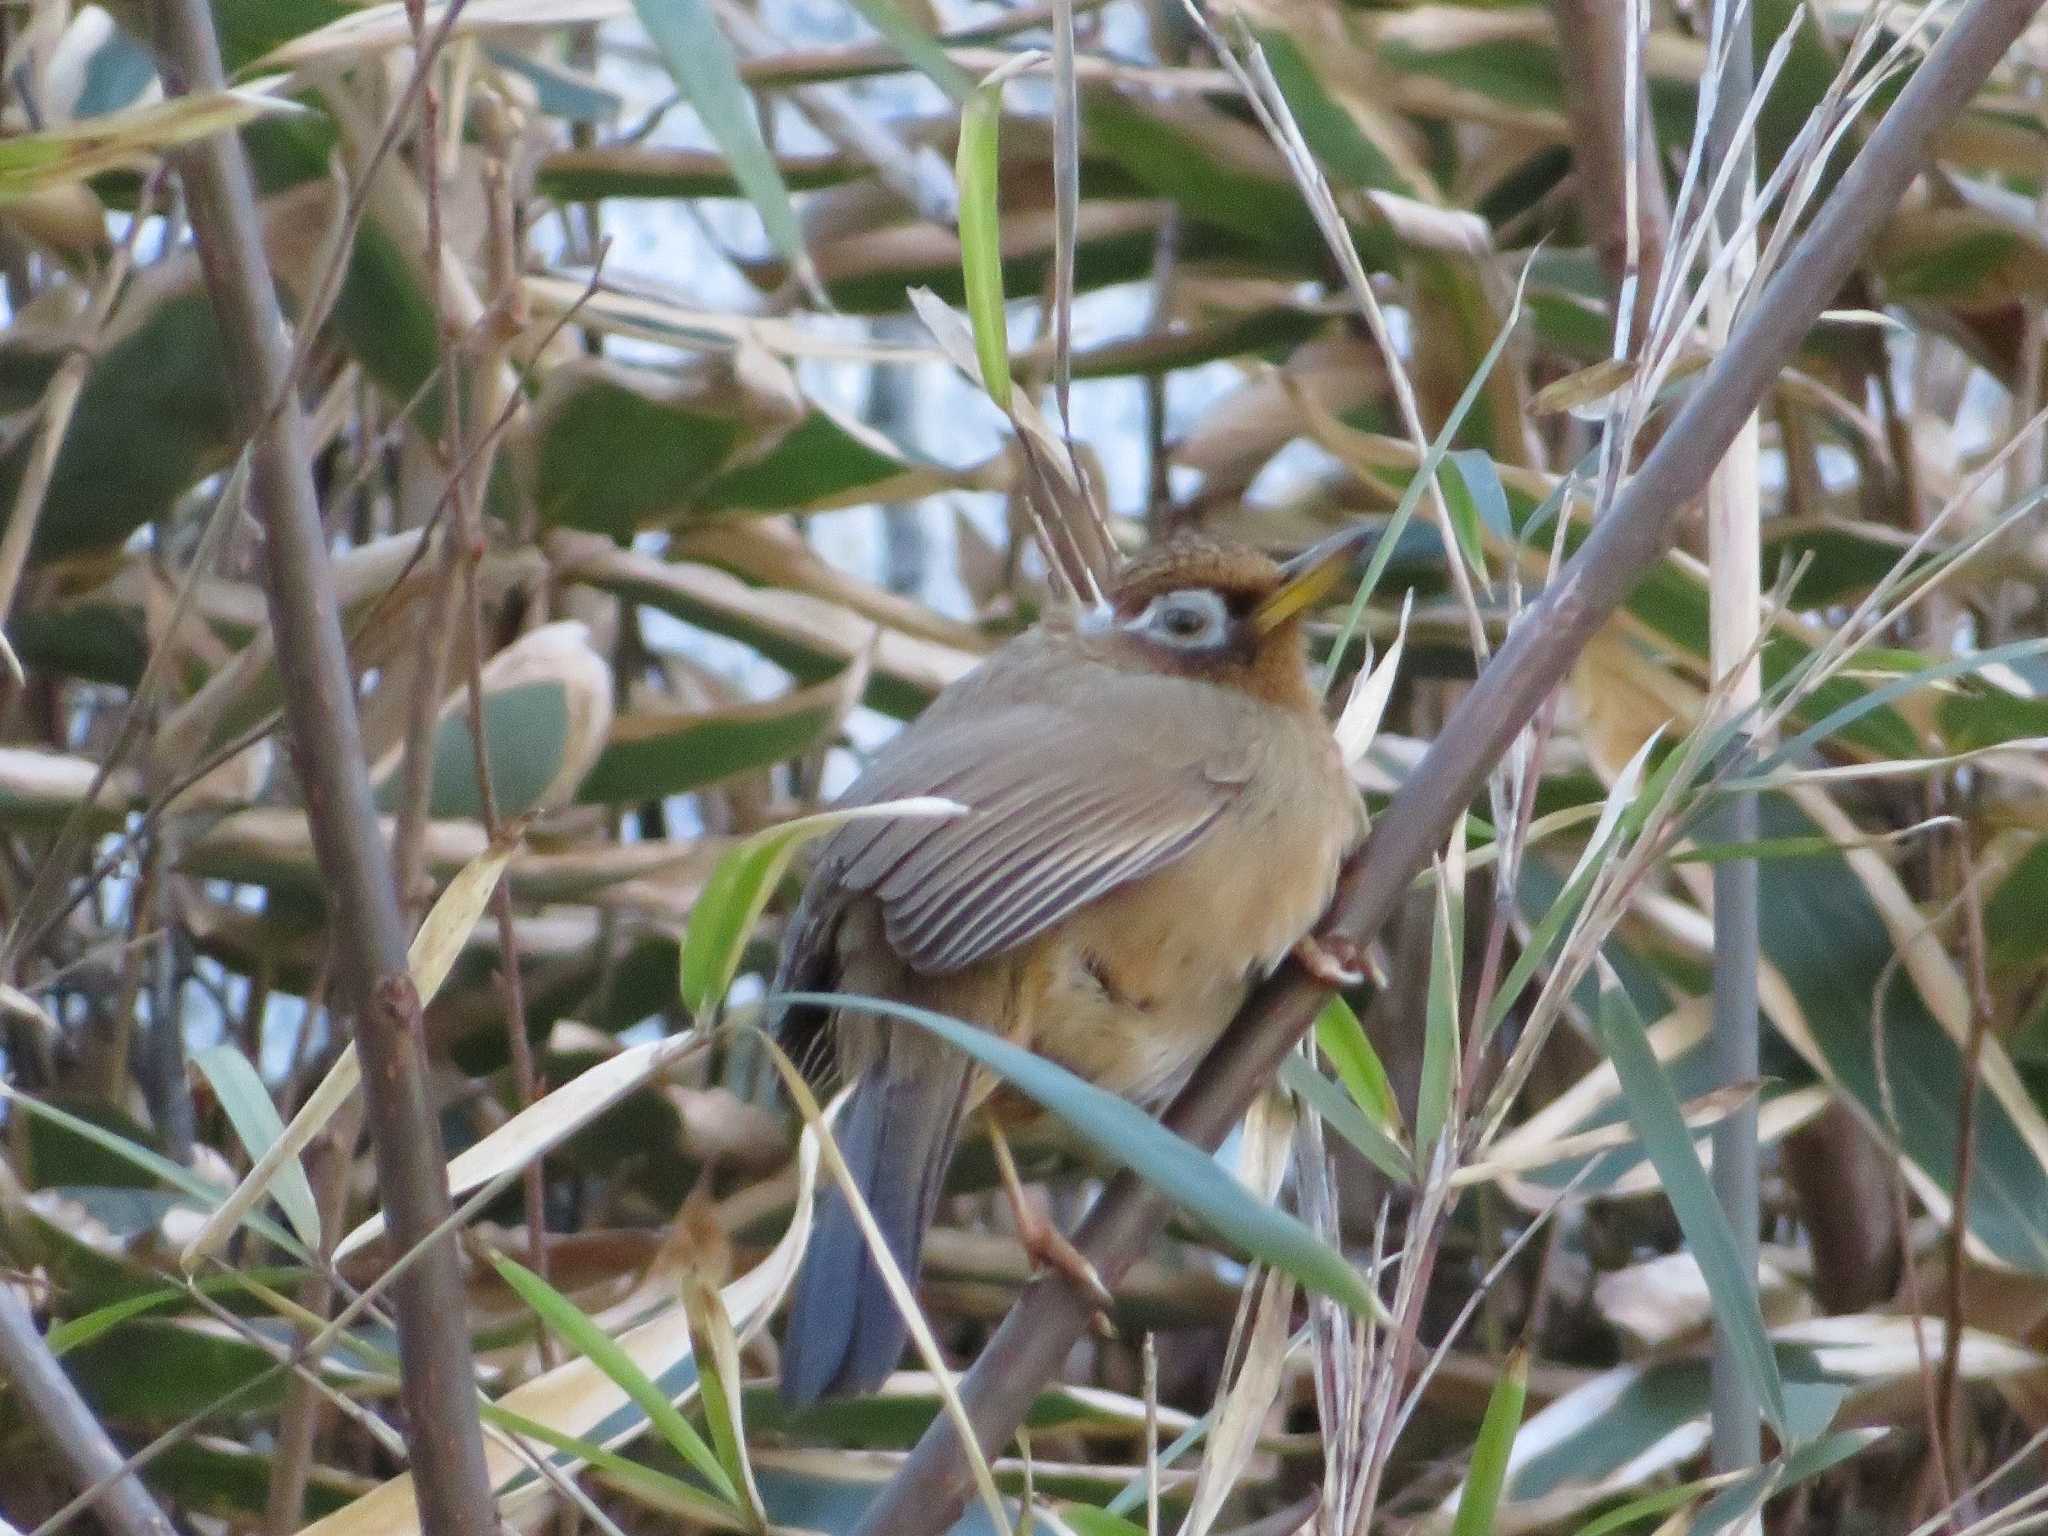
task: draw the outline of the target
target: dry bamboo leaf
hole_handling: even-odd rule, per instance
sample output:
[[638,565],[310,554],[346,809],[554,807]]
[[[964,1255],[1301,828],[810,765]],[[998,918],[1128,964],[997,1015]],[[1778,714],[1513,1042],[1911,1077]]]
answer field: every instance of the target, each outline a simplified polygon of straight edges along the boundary
[[[628,1396],[590,1361],[579,1356],[500,1398],[502,1408],[571,1436],[598,1436],[609,1448],[625,1442],[645,1428],[643,1420],[620,1432],[603,1429],[628,1406]],[[817,1130],[807,1127],[799,1146],[797,1199],[789,1225],[765,1260],[721,1290],[720,1296],[742,1346],[759,1333],[787,1293],[808,1240],[819,1151]],[[420,1536],[419,1516],[410,1473],[386,1482],[343,1509],[304,1528],[299,1536]],[[684,1308],[672,1293],[658,1312],[619,1335],[616,1341],[645,1373],[657,1378],[690,1356],[690,1328]],[[495,1438],[486,1444],[485,1455],[492,1487],[501,1493],[527,1469],[527,1459]],[[528,1484],[544,1498],[547,1488]]]
[[[701,1040],[692,1030],[625,1049],[546,1093],[450,1161],[447,1172],[450,1197],[456,1199],[545,1155],[618,1101],[702,1046]],[[333,1258],[338,1262],[384,1235],[384,1219],[381,1212],[355,1227],[336,1247]]]
[[[179,1262],[188,1272],[219,1247],[258,1203],[286,1164],[294,1161],[355,1091],[362,1073],[353,1043],[346,1048],[270,1148],[183,1247]],[[506,838],[488,848],[452,881],[425,918],[408,951],[408,967],[422,1010],[433,999],[484,910],[523,834],[523,827],[514,827]]]

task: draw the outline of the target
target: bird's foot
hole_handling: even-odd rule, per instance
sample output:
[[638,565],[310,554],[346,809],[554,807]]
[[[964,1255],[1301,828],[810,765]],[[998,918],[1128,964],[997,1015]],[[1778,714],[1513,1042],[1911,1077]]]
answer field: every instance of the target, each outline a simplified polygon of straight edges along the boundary
[[1312,934],[1303,937],[1294,947],[1294,956],[1309,974],[1330,987],[1341,990],[1357,987],[1367,979],[1366,959],[1362,947],[1351,940],[1340,937],[1319,938]]
[[1051,1270],[1059,1274],[1095,1304],[1095,1330],[1104,1337],[1115,1337],[1108,1315],[1115,1300],[1095,1267],[1036,1204],[1026,1199],[1012,1203],[1020,1241],[1035,1271]]
[[1020,1242],[1035,1271],[1055,1270],[1095,1303],[1095,1330],[1104,1337],[1116,1337],[1108,1315],[1114,1299],[1094,1266],[1057,1227],[1046,1210],[1025,1189],[1000,1123],[991,1116],[987,1119],[991,1147],[996,1157],[1000,1181]]

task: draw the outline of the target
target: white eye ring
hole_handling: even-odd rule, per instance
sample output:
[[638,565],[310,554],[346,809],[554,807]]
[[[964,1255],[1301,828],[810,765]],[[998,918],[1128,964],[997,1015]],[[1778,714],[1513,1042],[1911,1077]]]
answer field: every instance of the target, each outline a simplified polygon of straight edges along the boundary
[[1227,637],[1229,624],[1228,609],[1221,595],[1206,588],[1189,588],[1162,594],[1154,598],[1127,626],[1132,630],[1146,635],[1176,649],[1205,650],[1220,646]]

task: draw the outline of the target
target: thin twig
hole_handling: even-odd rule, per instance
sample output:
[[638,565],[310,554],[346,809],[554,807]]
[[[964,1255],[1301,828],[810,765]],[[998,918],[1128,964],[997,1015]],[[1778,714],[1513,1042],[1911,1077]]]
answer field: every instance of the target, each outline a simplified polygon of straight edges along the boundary
[[[1946,1236],[1943,1352],[1936,1395],[1946,1440],[1945,1491],[1967,1485],[1964,1424],[1960,1388],[1968,1251],[1969,1204],[1976,1165],[1976,1131],[1983,1053],[1995,1010],[1989,980],[1982,889],[1966,834],[1956,838],[1957,898],[1963,921],[1965,950],[1968,957],[1970,1019],[1963,1054],[1956,1120],[1957,1148],[1950,1222]],[[1969,1497],[1947,1497],[1953,1530],[1967,1523]]]

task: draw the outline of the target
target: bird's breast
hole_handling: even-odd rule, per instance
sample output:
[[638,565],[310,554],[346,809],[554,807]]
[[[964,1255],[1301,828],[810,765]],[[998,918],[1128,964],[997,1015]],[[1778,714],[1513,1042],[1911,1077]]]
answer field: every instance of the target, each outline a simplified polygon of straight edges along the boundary
[[1357,803],[1333,749],[1326,762],[1310,762],[1308,752],[1284,769],[1257,772],[1219,823],[1182,858],[1092,903],[1034,945],[1035,998],[1024,1012],[1030,1047],[1105,1088],[1149,1104],[1169,1098],[1236,1013],[1253,984],[1277,965],[1320,916],[1331,896],[1341,861],[1357,837]]

